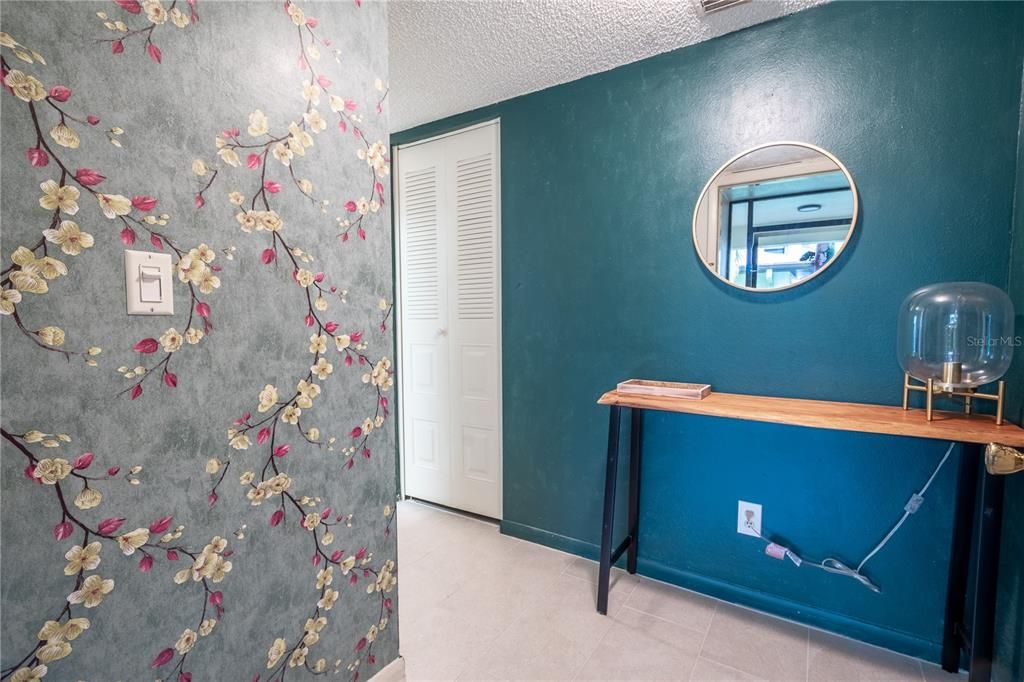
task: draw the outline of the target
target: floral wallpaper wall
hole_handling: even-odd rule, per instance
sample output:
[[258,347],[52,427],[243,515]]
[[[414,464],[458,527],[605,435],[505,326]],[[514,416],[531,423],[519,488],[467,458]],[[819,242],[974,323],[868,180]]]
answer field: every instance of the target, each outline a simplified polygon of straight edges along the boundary
[[[2,149],[0,316],[0,472],[1,680],[203,680],[366,679],[397,656],[393,399],[386,5],[373,2],[217,2],[209,0],[117,0],[109,2],[4,2],[0,10]],[[124,250],[169,253],[175,263],[173,316],[126,315]]]

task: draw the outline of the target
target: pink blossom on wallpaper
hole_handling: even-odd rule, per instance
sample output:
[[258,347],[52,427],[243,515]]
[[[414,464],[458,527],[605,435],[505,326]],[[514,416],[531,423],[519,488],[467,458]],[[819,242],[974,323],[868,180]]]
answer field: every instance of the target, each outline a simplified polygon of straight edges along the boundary
[[319,75],[317,80],[320,87],[326,89],[332,85],[332,81],[324,74]]
[[77,168],[75,175],[75,179],[79,184],[90,187],[96,186],[104,181],[106,177],[94,169],[88,168]]
[[280,524],[284,517],[284,512],[282,509],[278,509],[271,515],[270,522],[271,527],[275,527]]
[[173,516],[168,515],[160,518],[150,524],[149,531],[155,534],[160,534],[164,533],[169,529],[173,519]]
[[263,264],[269,264],[276,259],[276,253],[273,248],[268,248],[263,250],[261,254],[261,260]]
[[208,318],[211,312],[211,310],[208,304],[204,302],[198,302],[195,307],[195,311],[199,316],[204,318]]
[[142,195],[138,196],[134,196],[131,202],[133,207],[138,210],[143,212],[150,211],[157,205],[157,199],[147,195]]
[[49,97],[54,100],[60,102],[66,102],[71,97],[72,93],[71,89],[65,86],[57,85],[51,87],[49,93]]
[[137,352],[148,354],[156,352],[160,348],[159,340],[149,337],[141,340],[133,346],[133,350]]
[[111,53],[117,55],[123,53],[124,49],[124,43],[120,40],[116,40],[111,43]]
[[119,472],[121,467],[115,466],[112,467],[110,467],[107,471],[108,476],[116,476]]
[[136,234],[134,230],[130,227],[126,227],[121,230],[119,237],[122,243],[126,246],[131,247],[135,242],[136,238]]
[[158,64],[161,63],[161,57],[162,57],[160,49],[154,44],[150,43],[147,47],[147,51],[151,59]]
[[100,117],[91,114],[86,117],[87,124],[94,126],[100,123]]
[[137,0],[113,0],[116,4],[126,11],[132,14],[138,14],[141,12],[142,8],[140,4]]
[[151,664],[151,668],[157,668],[162,666],[169,662],[174,657],[174,649],[169,647],[162,650],[153,660]]
[[246,165],[250,169],[255,169],[259,168],[262,162],[261,156],[254,153],[250,153],[247,157]]
[[116,532],[121,527],[125,520],[123,517],[111,517],[102,520],[98,526],[99,532],[104,535],[110,535]]
[[261,445],[265,443],[270,439],[271,431],[269,427],[262,427],[258,433],[257,438],[257,443]]
[[283,457],[289,453],[290,449],[290,444],[282,444],[275,447],[273,451],[273,455],[278,458]]
[[76,470],[83,470],[88,468],[92,463],[94,459],[94,455],[89,451],[78,456],[73,463],[73,468]]
[[149,573],[153,566],[154,560],[151,555],[146,554],[141,558],[138,566],[140,571],[144,573]]
[[175,388],[177,385],[177,375],[171,372],[165,370],[162,376],[165,385],[170,388]]
[[53,535],[56,541],[60,541],[70,537],[73,531],[73,527],[71,523],[67,521],[63,521],[57,524],[53,529]]
[[152,246],[158,249],[163,250],[163,242],[159,236],[155,233],[150,235],[150,242]]
[[26,157],[32,167],[45,167],[49,162],[49,157],[43,149],[39,147],[35,147],[25,150]]
[[134,400],[141,396],[143,393],[143,389],[141,383],[135,385],[131,388],[130,395],[131,399]]
[[282,187],[281,184],[272,180],[266,180],[263,185],[264,189],[273,194],[279,193]]

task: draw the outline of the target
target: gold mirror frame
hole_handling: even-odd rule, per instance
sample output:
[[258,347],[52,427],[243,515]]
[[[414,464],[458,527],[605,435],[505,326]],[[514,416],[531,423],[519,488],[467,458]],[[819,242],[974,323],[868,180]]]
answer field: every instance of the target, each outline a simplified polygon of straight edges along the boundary
[[[742,291],[756,293],[771,293],[783,291],[805,284],[828,270],[839,258],[852,239],[859,219],[859,198],[857,187],[851,174],[845,165],[832,153],[814,144],[795,141],[775,141],[751,147],[732,157],[713,173],[702,189],[694,208],[691,237],[698,259],[705,268],[720,281]],[[796,146],[815,151],[832,161],[845,176],[852,192],[853,208],[849,231],[847,237],[830,260],[820,269],[800,281],[783,286],[771,288],[753,288],[737,284],[722,276],[708,264],[698,246],[698,214],[701,206],[715,180],[735,162],[752,153],[768,148],[779,146]]]

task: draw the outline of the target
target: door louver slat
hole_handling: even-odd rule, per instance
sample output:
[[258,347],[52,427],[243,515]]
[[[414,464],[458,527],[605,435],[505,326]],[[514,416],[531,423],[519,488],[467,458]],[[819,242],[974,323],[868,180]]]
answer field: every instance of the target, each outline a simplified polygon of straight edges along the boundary
[[495,194],[496,190],[492,154],[485,154],[469,159],[459,160],[456,164],[456,251],[457,314],[460,320],[485,320],[495,318],[496,288]]
[[440,315],[437,208],[437,194],[436,169],[432,167],[407,174],[403,183],[403,210],[407,227],[405,239],[405,268],[403,274],[406,285],[404,294],[405,314],[409,319],[436,319]]

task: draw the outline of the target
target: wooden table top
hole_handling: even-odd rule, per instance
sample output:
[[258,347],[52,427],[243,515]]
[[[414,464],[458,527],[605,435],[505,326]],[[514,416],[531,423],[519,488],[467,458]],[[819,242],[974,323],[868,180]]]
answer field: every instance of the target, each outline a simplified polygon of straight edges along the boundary
[[620,394],[614,390],[606,393],[598,400],[599,404],[801,426],[806,427],[904,436],[983,444],[992,442],[1018,448],[1024,447],[1024,429],[1006,421],[997,427],[993,416],[975,415],[935,410],[933,421],[926,421],[924,409],[903,410],[900,406],[892,406],[722,393],[712,393],[702,400]]

